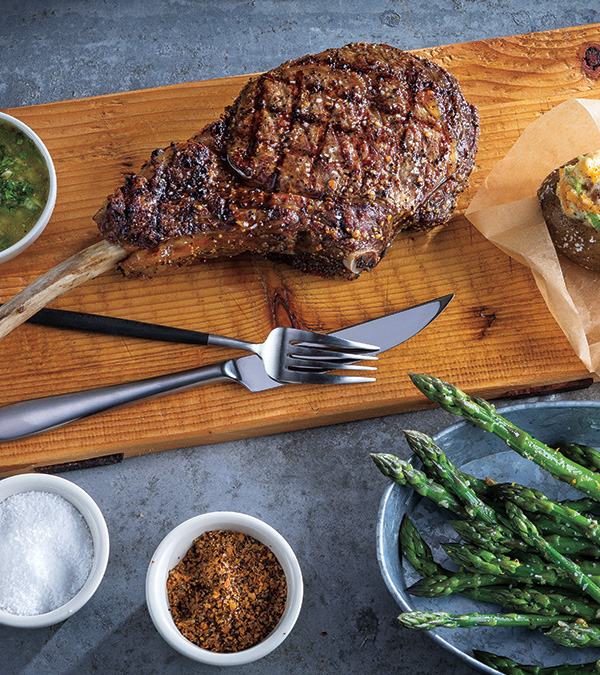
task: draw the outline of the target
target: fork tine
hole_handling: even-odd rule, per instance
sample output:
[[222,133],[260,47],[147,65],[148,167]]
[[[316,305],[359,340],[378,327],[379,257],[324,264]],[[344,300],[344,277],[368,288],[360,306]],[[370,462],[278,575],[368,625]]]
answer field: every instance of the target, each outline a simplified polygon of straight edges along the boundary
[[297,329],[288,329],[287,336],[291,342],[298,343],[305,343],[309,345],[327,345],[331,347],[336,347],[350,350],[370,352],[374,352],[379,351],[379,347],[377,346],[359,342],[327,334],[323,334]]
[[293,375],[298,376],[294,378],[297,383],[312,384],[348,384],[359,383],[374,382],[376,378],[367,377],[340,375],[329,373],[310,372],[298,372]]
[[372,371],[376,371],[378,367],[372,366],[366,366],[359,364],[343,364],[339,365],[333,364],[333,368],[330,370],[351,370]]
[[344,352],[332,350],[322,347],[305,347],[298,344],[294,344],[289,355],[293,358],[310,358],[321,359],[323,358],[342,361],[347,360],[355,361],[358,360],[378,360],[377,356],[372,354],[357,352]]
[[322,360],[314,360],[292,359],[286,364],[286,370],[297,371],[305,371],[318,372],[336,370],[355,370],[376,371],[377,367],[357,364],[355,360],[351,362],[342,362]]

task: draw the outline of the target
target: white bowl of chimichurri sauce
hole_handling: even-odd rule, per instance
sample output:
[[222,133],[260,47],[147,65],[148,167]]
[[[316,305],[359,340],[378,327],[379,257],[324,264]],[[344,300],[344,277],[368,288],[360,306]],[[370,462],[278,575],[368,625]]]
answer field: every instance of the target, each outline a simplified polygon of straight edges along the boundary
[[37,239],[48,223],[54,208],[57,189],[55,168],[51,157],[45,145],[35,132],[21,121],[7,114],[0,112],[0,263],[11,259],[23,251]]

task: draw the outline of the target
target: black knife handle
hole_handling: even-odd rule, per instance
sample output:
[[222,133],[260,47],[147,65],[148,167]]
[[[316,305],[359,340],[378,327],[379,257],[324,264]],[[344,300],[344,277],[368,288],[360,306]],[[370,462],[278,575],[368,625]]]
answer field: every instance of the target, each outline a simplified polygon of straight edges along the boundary
[[198,345],[208,345],[209,334],[206,333],[157,324],[67,310],[44,308],[28,319],[28,322],[47,326],[99,333],[111,335]]

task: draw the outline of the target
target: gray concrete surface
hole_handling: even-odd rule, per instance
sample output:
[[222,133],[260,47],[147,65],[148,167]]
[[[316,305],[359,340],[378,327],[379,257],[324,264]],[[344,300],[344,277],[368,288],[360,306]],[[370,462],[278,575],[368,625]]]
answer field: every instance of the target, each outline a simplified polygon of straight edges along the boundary
[[[296,628],[280,649],[256,664],[231,670],[252,675],[393,673],[467,675],[475,671],[433,643],[426,635],[400,630],[395,621],[398,609],[381,580],[375,554],[375,525],[379,501],[387,482],[374,471],[367,453],[384,449],[408,455],[399,430],[414,427],[430,434],[456,421],[442,411],[427,411],[218,445],[184,449],[127,460],[121,464],[63,474],[90,492],[104,511],[111,534],[112,549],[106,577],[92,601],[73,618],[58,626],[35,631],[0,628],[0,674],[15,675],[102,673],[173,674],[214,672],[177,655],[157,634],[145,609],[144,580],[149,558],[160,540],[175,525],[196,513],[218,509],[241,510],[264,519],[286,536],[298,555],[305,578],[305,602]],[[291,2],[287,0],[182,0],[82,1],[2,0],[0,26],[0,108],[11,107],[264,70],[305,53],[356,40],[387,41],[407,49],[598,22],[600,13],[596,2],[564,3],[547,0],[344,0]],[[546,397],[552,400],[600,400],[600,390],[595,386],[584,391]]]

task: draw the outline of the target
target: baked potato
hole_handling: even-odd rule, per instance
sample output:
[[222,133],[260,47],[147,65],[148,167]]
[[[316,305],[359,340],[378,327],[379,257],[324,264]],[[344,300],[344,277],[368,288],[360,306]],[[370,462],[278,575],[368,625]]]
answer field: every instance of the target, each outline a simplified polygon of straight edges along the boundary
[[600,150],[577,158],[556,169],[546,177],[538,189],[537,194],[545,221],[554,244],[558,251],[579,265],[600,272]]

